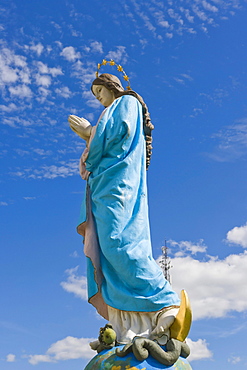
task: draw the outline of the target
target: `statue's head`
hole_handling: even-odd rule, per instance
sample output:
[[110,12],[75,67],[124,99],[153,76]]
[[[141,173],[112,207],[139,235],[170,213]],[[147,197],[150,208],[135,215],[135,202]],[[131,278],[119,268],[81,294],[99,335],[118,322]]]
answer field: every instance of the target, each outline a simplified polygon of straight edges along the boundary
[[119,79],[114,75],[106,73],[102,74],[94,80],[92,84],[91,89],[93,93],[100,102],[105,106],[109,106],[119,95],[119,93],[123,92],[124,90]]
[[[106,107],[110,105],[115,99],[124,95],[131,95],[135,97],[139,101],[142,106],[143,116],[143,123],[146,142],[147,154],[146,161],[148,169],[150,161],[152,150],[152,141],[151,132],[154,127],[151,122],[149,113],[146,105],[141,96],[134,91],[127,87],[127,90],[124,89],[118,77],[112,74],[104,73],[99,76],[94,80],[92,84],[91,89],[93,93],[100,102]],[[126,74],[124,77],[125,80],[125,76],[128,77]]]

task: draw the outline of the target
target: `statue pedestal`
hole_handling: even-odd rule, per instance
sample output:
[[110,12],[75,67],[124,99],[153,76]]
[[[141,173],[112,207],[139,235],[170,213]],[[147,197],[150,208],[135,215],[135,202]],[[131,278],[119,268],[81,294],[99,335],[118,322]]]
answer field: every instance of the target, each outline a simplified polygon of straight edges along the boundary
[[154,359],[151,355],[145,360],[141,362],[136,359],[132,352],[124,357],[118,357],[115,353],[116,348],[121,348],[124,346],[118,346],[120,347],[115,347],[109,350],[105,350],[100,353],[93,358],[87,365],[84,370],[142,370],[160,370],[164,369],[179,370],[193,370],[189,363],[185,358],[179,357],[175,364],[171,366],[167,366],[163,365]]

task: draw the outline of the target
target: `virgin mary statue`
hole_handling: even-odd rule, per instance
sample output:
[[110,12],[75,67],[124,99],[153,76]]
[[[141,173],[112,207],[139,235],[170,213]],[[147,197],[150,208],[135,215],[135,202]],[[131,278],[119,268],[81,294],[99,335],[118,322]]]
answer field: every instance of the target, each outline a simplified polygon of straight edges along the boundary
[[169,339],[169,329],[179,309],[180,301],[177,295],[172,289],[152,255],[148,210],[146,175],[151,155],[151,132],[153,128],[146,104],[140,96],[132,90],[124,90],[119,79],[114,75],[103,73],[93,81],[91,91],[105,108],[93,128],[87,120],[73,115],[69,116],[70,128],[86,141],[86,148],[82,156],[80,166],[82,178],[86,180],[86,195],[82,205],[79,225],[77,230],[84,238],[84,250],[87,262],[88,299],[96,308],[99,313],[112,325],[117,334],[118,343],[129,343],[136,335],[164,342],[164,338]]

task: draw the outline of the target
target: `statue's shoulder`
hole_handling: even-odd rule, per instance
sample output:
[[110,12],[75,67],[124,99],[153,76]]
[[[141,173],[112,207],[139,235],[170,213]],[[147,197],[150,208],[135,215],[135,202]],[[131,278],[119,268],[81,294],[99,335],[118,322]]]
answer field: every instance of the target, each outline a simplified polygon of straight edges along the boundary
[[140,103],[136,97],[132,95],[128,94],[124,95],[123,95],[115,100],[116,103],[122,105],[129,106],[140,105]]

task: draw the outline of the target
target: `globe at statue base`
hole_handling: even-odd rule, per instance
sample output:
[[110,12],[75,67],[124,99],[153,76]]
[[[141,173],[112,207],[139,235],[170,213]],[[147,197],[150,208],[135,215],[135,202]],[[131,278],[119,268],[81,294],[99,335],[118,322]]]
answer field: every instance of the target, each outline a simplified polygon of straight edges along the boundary
[[84,370],[160,370],[164,369],[179,370],[192,370],[192,368],[187,360],[181,357],[177,360],[175,364],[171,366],[167,366],[163,365],[156,360],[150,355],[146,360],[139,362],[135,357],[132,352],[124,357],[119,357],[115,354],[116,348],[122,348],[120,347],[115,347],[111,349],[103,351],[92,359],[85,368]]

